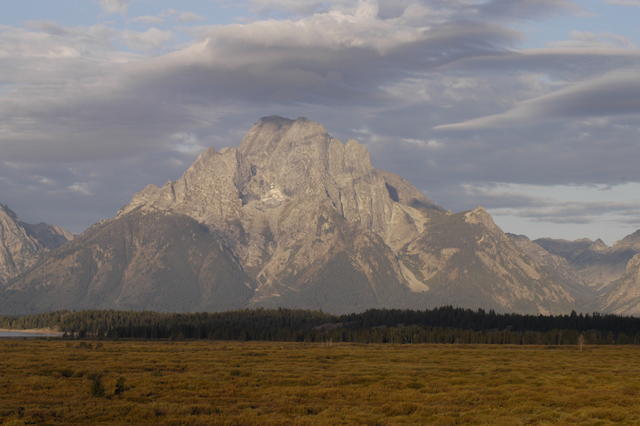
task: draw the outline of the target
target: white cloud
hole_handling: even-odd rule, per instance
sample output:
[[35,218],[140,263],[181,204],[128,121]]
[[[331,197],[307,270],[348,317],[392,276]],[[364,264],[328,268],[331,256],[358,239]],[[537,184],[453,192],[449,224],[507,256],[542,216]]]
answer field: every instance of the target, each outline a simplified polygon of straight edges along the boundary
[[134,49],[141,50],[151,50],[160,48],[173,38],[173,33],[170,31],[161,30],[155,27],[152,27],[143,32],[139,32],[127,30],[122,33],[122,38],[126,45]]
[[174,143],[172,149],[177,152],[185,154],[194,155],[206,149],[206,146],[201,143],[198,138],[194,133],[186,132],[181,132],[174,134],[171,138]]
[[434,139],[430,139],[426,140],[410,138],[403,138],[402,142],[416,146],[422,148],[429,150],[437,150],[441,149],[445,146],[441,141]]
[[184,23],[191,23],[205,21],[205,17],[189,11],[180,11],[173,9],[163,10],[159,15],[153,15],[139,16],[131,20],[131,22],[151,25],[164,23],[168,18],[173,18],[179,22]]
[[123,14],[127,13],[130,0],[100,0],[100,3],[104,11],[111,14]]
[[76,182],[66,188],[70,191],[79,194],[83,196],[89,196],[93,195],[93,194],[89,187],[89,184],[84,182]]
[[47,177],[43,176],[34,176],[34,179],[39,183],[43,185],[54,185],[56,182],[53,180]]

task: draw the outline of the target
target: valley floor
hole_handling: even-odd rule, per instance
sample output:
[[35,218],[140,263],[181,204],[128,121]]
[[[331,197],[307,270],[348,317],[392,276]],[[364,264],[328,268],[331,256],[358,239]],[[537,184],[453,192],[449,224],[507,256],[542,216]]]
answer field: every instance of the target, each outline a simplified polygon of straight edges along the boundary
[[418,423],[441,424],[540,424],[558,423],[603,424],[640,424],[640,347],[633,346],[572,347],[461,345],[373,345],[292,343],[177,341],[85,341],[0,339],[0,423],[15,425],[33,423],[176,424],[333,424],[350,423],[379,424]]

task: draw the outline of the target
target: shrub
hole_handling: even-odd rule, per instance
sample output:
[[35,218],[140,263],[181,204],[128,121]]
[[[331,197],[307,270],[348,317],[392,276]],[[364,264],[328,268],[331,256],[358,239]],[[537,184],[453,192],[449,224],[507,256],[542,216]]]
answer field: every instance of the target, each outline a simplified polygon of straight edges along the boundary
[[116,382],[114,392],[115,395],[120,395],[123,393],[127,390],[126,385],[126,379],[123,377],[119,377]]
[[89,377],[91,381],[91,395],[94,397],[104,397],[105,395],[105,388],[102,382],[102,375],[98,374],[93,374]]

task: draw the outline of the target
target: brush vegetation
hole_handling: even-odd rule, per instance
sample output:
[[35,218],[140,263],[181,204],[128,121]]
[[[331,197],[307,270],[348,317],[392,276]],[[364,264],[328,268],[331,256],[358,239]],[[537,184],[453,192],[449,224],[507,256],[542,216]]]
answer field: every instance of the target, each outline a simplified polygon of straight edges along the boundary
[[640,423],[640,351],[634,346],[586,346],[581,352],[577,346],[443,345],[381,345],[275,342],[147,341],[85,341],[0,339],[0,423],[13,425],[34,424],[139,424],[196,425],[221,424],[236,425],[325,424],[355,423],[366,424],[527,424],[574,423],[598,425]]

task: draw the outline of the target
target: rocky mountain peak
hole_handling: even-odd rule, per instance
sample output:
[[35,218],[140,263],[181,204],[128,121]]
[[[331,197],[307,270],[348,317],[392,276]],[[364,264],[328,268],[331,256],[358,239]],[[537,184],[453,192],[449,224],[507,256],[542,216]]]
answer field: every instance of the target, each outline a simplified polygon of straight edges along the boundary
[[479,206],[474,209],[465,213],[465,222],[472,224],[481,224],[487,228],[494,231],[499,230],[498,226],[496,225],[491,216],[482,206]]
[[631,258],[627,264],[626,268],[626,272],[629,274],[635,273],[638,274],[640,273],[640,254],[636,254],[633,258]]
[[15,212],[14,212],[6,205],[0,203],[0,214],[4,214],[5,215],[13,220],[17,220],[17,216]]
[[[237,147],[205,150],[180,178],[159,187],[151,185],[139,192],[115,217],[89,229],[68,247],[10,282],[10,299],[0,299],[0,307],[16,311],[24,299],[36,294],[35,310],[50,309],[52,299],[58,309],[96,306],[143,309],[183,310],[257,306],[321,309],[333,312],[352,312],[374,307],[426,307],[446,304],[525,312],[567,312],[576,307],[582,291],[573,287],[577,279],[566,271],[566,263],[524,238],[508,238],[483,207],[455,214],[438,207],[407,181],[394,174],[373,168],[367,147],[352,139],[344,143],[331,136],[322,125],[304,118],[292,119],[273,116],[259,119]],[[51,285],[41,290],[44,278]]]
[[35,263],[43,251],[55,248],[73,238],[71,234],[61,228],[48,225],[44,223],[33,225],[19,221],[18,216],[7,206],[0,203],[0,283],[16,275]]
[[293,151],[314,151],[326,155],[331,139],[324,127],[318,123],[310,121],[305,118],[300,118],[293,120],[275,116],[263,117],[249,130],[238,148],[239,154],[245,161],[254,165],[263,163],[267,159],[273,156],[282,156]]
[[640,251],[640,230],[638,230],[633,233],[625,237],[619,241],[614,244],[613,248],[617,250],[621,250],[630,249]]
[[391,214],[391,203],[407,200],[429,206],[433,204],[421,194],[416,195],[414,190],[404,193],[410,186],[388,173],[379,172],[373,168],[368,149],[353,139],[345,144],[329,135],[322,125],[304,118],[293,120],[275,116],[260,119],[248,132],[238,147],[226,148],[217,152],[212,148],[205,150],[179,180],[168,183],[161,188],[151,185],[136,195],[130,204],[124,207],[119,214],[125,214],[137,208],[147,210],[169,210],[182,213],[208,224],[218,224],[244,216],[256,209],[263,213],[294,202],[299,204],[303,200],[314,200],[315,204],[329,203],[348,219],[367,223],[381,232],[385,215]]
[[594,251],[605,251],[610,249],[610,247],[601,239],[599,238],[593,242],[588,248]]

